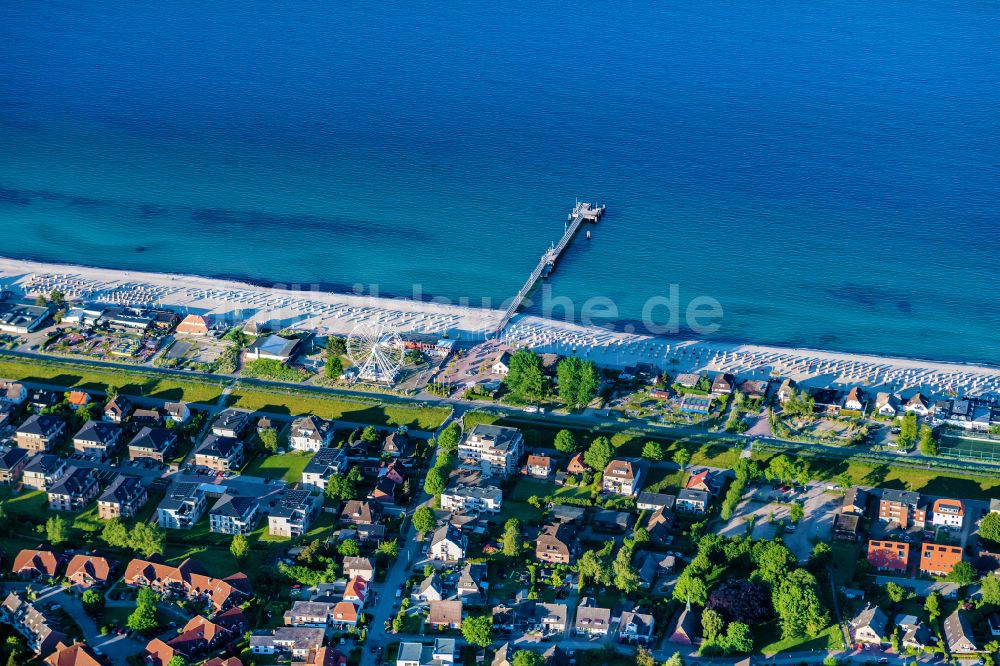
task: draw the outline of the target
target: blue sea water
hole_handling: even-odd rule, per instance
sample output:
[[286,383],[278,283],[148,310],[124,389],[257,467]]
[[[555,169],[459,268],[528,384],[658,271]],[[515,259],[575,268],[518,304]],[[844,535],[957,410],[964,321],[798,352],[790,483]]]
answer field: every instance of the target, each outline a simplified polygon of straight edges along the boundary
[[719,339],[958,360],[1000,362],[1000,39],[1000,4],[988,2],[792,0],[647,3],[640,2],[366,3],[53,1],[0,3],[0,255],[64,262],[370,290],[407,296],[418,283],[423,294],[497,304],[515,293],[543,250],[558,237],[575,196],[607,202],[609,211],[589,240],[578,238],[551,279],[552,292],[578,303],[600,294],[615,301],[618,325],[640,317],[645,301],[679,284],[682,304],[697,296],[714,296],[725,310]]

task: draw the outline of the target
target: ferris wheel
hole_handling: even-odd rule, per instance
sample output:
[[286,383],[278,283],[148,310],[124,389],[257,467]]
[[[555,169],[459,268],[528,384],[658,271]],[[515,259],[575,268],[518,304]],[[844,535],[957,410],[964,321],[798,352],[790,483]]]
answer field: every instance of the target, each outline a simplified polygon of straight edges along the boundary
[[358,368],[357,378],[366,381],[382,383],[393,383],[399,374],[403,361],[404,348],[403,341],[395,330],[380,323],[365,322],[356,326],[350,334],[347,341],[347,355]]

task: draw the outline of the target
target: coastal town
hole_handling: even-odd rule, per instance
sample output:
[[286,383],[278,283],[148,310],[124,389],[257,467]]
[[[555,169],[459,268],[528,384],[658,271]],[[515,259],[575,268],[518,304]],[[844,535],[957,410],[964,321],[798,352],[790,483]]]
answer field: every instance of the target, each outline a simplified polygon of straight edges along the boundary
[[[738,663],[996,663],[1000,632],[1000,374],[993,367],[836,359],[827,354],[724,349],[657,341],[588,344],[583,338],[470,335],[459,314],[412,307],[404,321],[364,307],[254,301],[252,295],[176,286],[189,299],[246,299],[247,311],[173,306],[167,289],[136,282],[109,287],[66,273],[37,273],[10,280],[0,299],[0,593],[0,656],[9,663],[246,666],[253,664],[440,666],[486,664],[494,666]],[[304,316],[287,319],[281,313],[297,306]],[[509,328],[527,327],[530,319],[515,317]]]

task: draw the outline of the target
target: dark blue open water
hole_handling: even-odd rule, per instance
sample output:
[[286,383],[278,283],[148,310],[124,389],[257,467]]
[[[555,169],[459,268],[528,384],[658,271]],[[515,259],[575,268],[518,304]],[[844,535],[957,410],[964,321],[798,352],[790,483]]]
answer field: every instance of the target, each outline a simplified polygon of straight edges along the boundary
[[425,294],[499,301],[513,294],[549,242],[556,240],[575,197],[600,198],[610,209],[589,242],[580,237],[554,275],[553,292],[581,302],[595,293],[614,299],[621,321],[639,317],[645,299],[680,284],[682,302],[697,295],[715,296],[726,311],[719,338],[959,360],[1000,361],[1000,3],[806,0],[647,3],[641,2],[398,3],[262,2],[6,2],[0,5],[0,254],[74,263],[344,287],[377,284],[383,294],[408,294],[417,282]]

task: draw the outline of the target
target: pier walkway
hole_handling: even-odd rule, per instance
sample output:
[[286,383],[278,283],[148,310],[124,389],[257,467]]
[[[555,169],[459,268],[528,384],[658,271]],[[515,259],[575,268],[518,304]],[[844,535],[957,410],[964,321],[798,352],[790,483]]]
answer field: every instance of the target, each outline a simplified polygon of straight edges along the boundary
[[512,300],[498,324],[494,332],[494,336],[499,336],[524,302],[530,292],[536,287],[538,282],[548,276],[582,224],[586,222],[596,223],[605,212],[605,205],[599,205],[577,201],[573,210],[570,214],[564,233],[558,243],[547,249],[519,291]]

